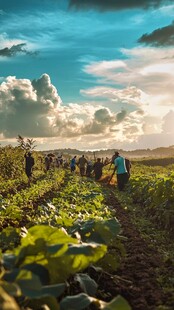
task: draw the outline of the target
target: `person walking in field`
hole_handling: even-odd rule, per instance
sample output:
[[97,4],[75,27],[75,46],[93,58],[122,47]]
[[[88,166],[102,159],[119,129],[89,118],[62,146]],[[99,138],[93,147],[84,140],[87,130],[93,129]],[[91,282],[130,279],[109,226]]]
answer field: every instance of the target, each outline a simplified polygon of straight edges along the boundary
[[87,177],[91,177],[91,173],[93,169],[93,164],[91,160],[88,160],[86,170],[86,175]]
[[101,158],[97,158],[97,160],[94,164],[93,167],[95,178],[96,181],[100,179],[102,175],[102,170],[104,166],[103,162],[101,162]]
[[70,166],[71,172],[75,172],[76,168],[76,156],[75,156],[71,159],[70,164]]
[[112,165],[113,165],[115,160],[117,157],[118,152],[116,151],[115,151],[109,163],[110,163],[109,171],[111,169]]
[[57,159],[57,165],[58,169],[60,167],[62,167],[63,163],[63,155],[62,154],[58,154]]
[[85,169],[87,164],[87,160],[84,156],[83,154],[79,159],[78,161],[78,165],[80,170],[80,175],[83,176],[85,175]]
[[46,154],[45,161],[45,167],[46,173],[50,168],[50,160],[48,156]]
[[25,171],[28,178],[28,182],[30,186],[30,184],[32,175],[32,169],[34,165],[35,164],[34,159],[32,156],[31,152],[29,152],[24,155],[25,159]]
[[117,185],[119,190],[122,191],[127,183],[129,178],[128,173],[126,166],[125,158],[121,156],[120,156],[118,152],[115,152],[116,157],[114,161],[115,169],[114,167],[113,176],[116,170],[117,172]]

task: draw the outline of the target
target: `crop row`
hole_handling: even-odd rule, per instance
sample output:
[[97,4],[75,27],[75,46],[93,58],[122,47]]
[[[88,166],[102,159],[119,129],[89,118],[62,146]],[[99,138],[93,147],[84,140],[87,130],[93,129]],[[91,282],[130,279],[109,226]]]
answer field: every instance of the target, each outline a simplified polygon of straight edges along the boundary
[[1,195],[0,204],[0,209],[1,213],[0,216],[1,228],[8,226],[12,226],[17,227],[24,226],[28,222],[32,221],[32,216],[34,218],[37,207],[36,203],[48,193],[58,189],[60,185],[64,180],[65,175],[64,171],[58,172],[58,171],[53,174],[50,173],[46,175],[43,180],[39,180],[31,185],[31,186],[24,189],[15,194],[10,194],[4,199]]
[[[95,297],[98,289],[97,284],[85,271],[89,268],[93,268],[100,273],[102,264],[113,264],[113,258],[108,252],[108,246],[119,245],[120,239],[119,235],[120,231],[120,226],[117,220],[114,218],[112,213],[104,203],[104,196],[99,185],[94,182],[83,179],[77,176],[73,176],[68,172],[61,171],[52,173],[44,185],[45,180],[39,182],[36,188],[34,183],[28,190],[21,191],[19,196],[15,195],[10,197],[8,203],[8,207],[16,205],[19,209],[26,210],[24,206],[29,207],[30,202],[35,200],[39,195],[43,195],[42,189],[47,185],[48,190],[54,186],[54,197],[50,197],[50,200],[40,202],[35,211],[35,215],[29,212],[32,222],[30,225],[38,224],[28,229],[24,228],[23,229],[8,227],[1,232],[0,237],[6,243],[15,238],[21,239],[20,245],[9,253],[2,254],[2,264],[5,270],[1,275],[1,285],[2,289],[0,293],[3,297],[4,303],[9,301],[14,310],[30,308],[35,309],[39,309],[44,303],[51,309],[58,310],[71,309],[88,309],[92,305],[97,309],[120,309],[131,310],[124,298],[118,296],[109,302],[102,301]],[[64,184],[59,191],[55,191],[56,187],[55,183],[58,176],[58,182],[65,180]],[[94,264],[97,264],[100,268],[97,269]],[[5,310],[5,305],[1,308]]]
[[156,223],[160,227],[166,229],[170,232],[174,231],[173,230],[174,224],[174,174],[172,173],[165,175],[151,174],[144,176],[143,175],[139,176],[133,175],[131,178],[128,189],[128,193],[133,200],[133,203],[139,203],[146,212],[147,216]]
[[[13,195],[22,190],[28,187],[28,180],[25,174],[23,172],[20,177],[12,179],[4,180],[0,182],[0,192],[1,196],[6,197],[10,195]],[[40,170],[38,170],[34,172],[33,184],[34,183],[45,177],[45,175],[44,171]]]

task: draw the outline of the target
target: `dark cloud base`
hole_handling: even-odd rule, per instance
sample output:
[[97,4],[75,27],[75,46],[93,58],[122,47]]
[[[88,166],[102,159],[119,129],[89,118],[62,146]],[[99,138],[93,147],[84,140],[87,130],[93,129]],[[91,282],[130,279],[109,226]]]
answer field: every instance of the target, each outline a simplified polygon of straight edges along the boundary
[[153,7],[159,7],[164,4],[164,5],[168,4],[173,3],[173,0],[70,0],[69,5],[70,8],[81,9],[81,10],[96,9],[102,11],[109,11],[116,10],[131,9],[136,8],[147,9]]
[[144,34],[138,39],[138,43],[143,43],[148,45],[157,46],[170,46],[174,45],[174,21],[172,24],[162,28],[157,29],[150,34]]
[[0,50],[0,56],[5,57],[13,57],[17,55],[18,54],[37,55],[36,54],[38,53],[34,52],[31,52],[27,50],[26,51],[25,45],[26,47],[26,43],[22,43],[20,44],[14,45],[9,48],[7,47],[3,49]]

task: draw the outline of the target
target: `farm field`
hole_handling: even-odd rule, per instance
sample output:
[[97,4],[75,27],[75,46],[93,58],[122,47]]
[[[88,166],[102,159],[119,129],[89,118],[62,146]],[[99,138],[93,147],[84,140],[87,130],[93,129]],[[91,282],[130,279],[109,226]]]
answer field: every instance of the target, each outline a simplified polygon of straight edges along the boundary
[[118,192],[115,177],[107,184],[112,171],[105,167],[103,176],[99,182],[95,182],[94,178],[80,177],[79,172],[72,174],[69,169],[54,168],[45,173],[44,168],[42,154],[34,151],[36,165],[33,174],[33,179],[29,187],[24,171],[23,164],[23,151],[19,148],[6,147],[0,149],[0,212],[1,284],[0,293],[2,310],[27,310],[31,309],[41,310],[87,309],[150,310],[172,310],[174,306],[174,242],[172,237],[174,230],[174,165],[165,160],[155,163],[139,161],[133,161],[131,177],[124,192]]

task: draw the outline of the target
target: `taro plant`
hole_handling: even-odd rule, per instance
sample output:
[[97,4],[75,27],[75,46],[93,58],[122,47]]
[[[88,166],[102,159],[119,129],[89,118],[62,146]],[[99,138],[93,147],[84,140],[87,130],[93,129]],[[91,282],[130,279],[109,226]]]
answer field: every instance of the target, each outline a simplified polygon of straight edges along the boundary
[[[0,293],[1,297],[4,296],[13,302],[14,310],[29,307],[33,309],[37,309],[43,305],[47,305],[50,309],[54,310],[75,309],[73,310],[87,309],[91,304],[95,304],[96,309],[106,309],[131,310],[128,304],[121,296],[117,296],[115,299],[108,303],[98,299],[95,296],[97,289],[97,283],[87,275],[82,273],[90,264],[94,264],[106,254],[107,250],[107,245],[93,241],[94,242],[85,243],[68,235],[64,229],[59,229],[42,225],[40,226],[35,226],[24,232],[24,236],[21,240],[21,245],[11,253],[5,253],[2,257],[2,266],[0,279],[2,290]],[[72,278],[79,283],[80,290],[75,292],[71,289]],[[97,233],[103,235],[102,229],[97,229]],[[7,309],[4,305],[1,309],[3,310]],[[108,230],[112,229],[107,223]]]

